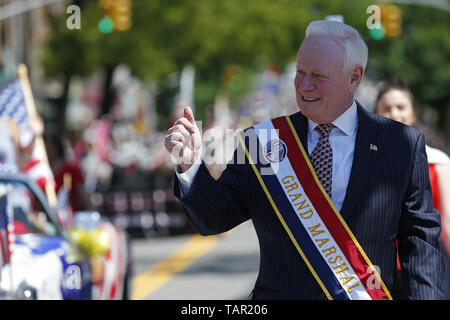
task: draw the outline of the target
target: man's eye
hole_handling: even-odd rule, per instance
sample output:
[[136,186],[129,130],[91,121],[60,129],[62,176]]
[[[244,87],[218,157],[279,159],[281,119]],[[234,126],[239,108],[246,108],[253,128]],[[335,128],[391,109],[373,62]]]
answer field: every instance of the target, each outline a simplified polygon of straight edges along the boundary
[[325,77],[323,75],[316,73],[314,73],[313,76],[318,77]]
[[305,75],[304,74],[306,73],[302,70],[297,70],[297,74]]

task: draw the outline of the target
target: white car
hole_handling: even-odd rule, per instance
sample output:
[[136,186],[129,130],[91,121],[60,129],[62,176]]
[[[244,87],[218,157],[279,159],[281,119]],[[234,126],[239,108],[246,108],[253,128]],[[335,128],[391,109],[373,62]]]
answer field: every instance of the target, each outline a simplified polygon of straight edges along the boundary
[[62,229],[60,217],[49,205],[41,189],[25,175],[20,173],[0,173],[0,221],[3,221],[3,229],[8,231],[8,250],[0,271],[0,298],[17,299],[128,299],[128,285],[130,278],[131,267],[128,235],[104,218],[96,211],[76,212],[73,226],[69,229]]

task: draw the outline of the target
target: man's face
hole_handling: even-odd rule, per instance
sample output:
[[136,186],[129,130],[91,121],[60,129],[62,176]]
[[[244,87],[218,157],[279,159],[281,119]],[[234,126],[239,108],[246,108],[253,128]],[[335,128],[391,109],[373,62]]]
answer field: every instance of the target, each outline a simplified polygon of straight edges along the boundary
[[344,64],[345,52],[343,47],[339,44],[329,39],[315,37],[311,37],[304,40],[299,49],[297,61],[297,70],[294,82],[296,93],[297,104],[302,114],[316,123],[328,123],[333,121],[348,109],[353,101],[353,94],[357,87],[351,86],[352,70],[345,70]]

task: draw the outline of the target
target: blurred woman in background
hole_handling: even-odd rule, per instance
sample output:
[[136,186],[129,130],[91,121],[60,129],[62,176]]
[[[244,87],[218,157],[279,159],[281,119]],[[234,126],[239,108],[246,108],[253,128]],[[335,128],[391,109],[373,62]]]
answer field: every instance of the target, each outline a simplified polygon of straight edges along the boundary
[[[433,200],[433,206],[441,215],[441,222],[442,226],[441,235],[441,245],[446,261],[446,265],[444,289],[444,297],[450,300],[450,273],[449,266],[450,260],[449,256],[450,250],[450,159],[446,153],[438,149],[426,145],[426,150],[429,166],[429,173],[432,190]],[[414,104],[414,99],[412,93],[405,87],[401,85],[389,85],[380,91],[377,97],[376,104],[375,113],[403,123],[407,125],[413,126],[417,119],[417,113]]]

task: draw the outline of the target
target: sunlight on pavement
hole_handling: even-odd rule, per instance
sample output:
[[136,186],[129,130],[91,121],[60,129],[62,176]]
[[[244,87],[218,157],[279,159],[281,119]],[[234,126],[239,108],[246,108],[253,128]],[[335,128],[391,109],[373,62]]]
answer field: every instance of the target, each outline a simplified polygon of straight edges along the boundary
[[136,276],[133,280],[133,292],[131,298],[133,300],[143,299],[153,292],[157,290],[178,273],[183,271],[195,261],[200,258],[213,248],[217,244],[218,236],[211,236],[205,237],[198,235],[194,235],[190,240],[165,259],[157,263],[150,269]]

